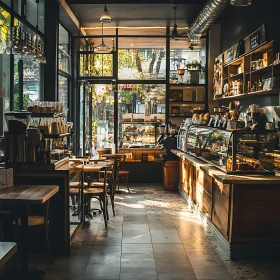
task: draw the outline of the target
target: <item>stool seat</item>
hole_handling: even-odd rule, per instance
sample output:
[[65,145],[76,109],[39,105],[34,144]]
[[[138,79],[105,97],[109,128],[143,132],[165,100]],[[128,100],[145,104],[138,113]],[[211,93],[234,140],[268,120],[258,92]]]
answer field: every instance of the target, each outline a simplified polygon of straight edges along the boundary
[[80,189],[78,188],[70,188],[69,193],[71,195],[76,195],[80,193]]
[[[104,184],[103,182],[91,182],[90,185],[90,187],[100,187],[100,188],[104,187]],[[105,184],[106,186],[107,189],[108,187],[108,183]]]
[[[35,226],[42,225],[45,223],[45,219],[44,216],[28,216],[28,226]],[[18,225],[21,225],[21,220],[19,217],[18,221]]]
[[87,194],[99,194],[104,192],[103,188],[88,188],[84,190],[84,193]]

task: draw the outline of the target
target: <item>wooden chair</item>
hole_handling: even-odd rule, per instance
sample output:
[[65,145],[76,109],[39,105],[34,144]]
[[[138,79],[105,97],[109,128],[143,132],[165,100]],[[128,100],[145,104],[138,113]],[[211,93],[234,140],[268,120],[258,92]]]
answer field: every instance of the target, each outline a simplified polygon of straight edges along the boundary
[[[28,227],[35,227],[39,226],[43,227],[44,231],[44,238],[45,240],[46,250],[49,255],[50,259],[50,263],[52,263],[52,259],[50,247],[49,238],[49,201],[51,200],[47,200],[43,205],[43,215],[34,215],[32,214],[28,215]],[[21,226],[21,218],[17,218],[14,222],[17,228]],[[18,212],[17,216],[20,216]],[[20,209],[17,210],[20,211]]]
[[[80,181],[69,182],[69,195],[71,198],[72,202],[72,206],[70,206],[73,210],[77,210],[71,215],[75,216],[79,214],[80,205],[76,202],[79,202],[81,193],[81,186],[82,182]],[[84,165],[88,164],[89,160],[89,157],[79,157],[72,159],[70,157],[69,162],[71,162],[76,163]],[[86,187],[88,185],[84,183],[84,187]],[[77,207],[76,205],[77,203]]]
[[128,192],[130,193],[129,185],[128,184],[128,180],[129,172],[128,170],[124,170],[124,165],[126,157],[126,155],[122,155],[124,156],[120,159],[119,163],[119,167],[117,173],[117,177],[118,191],[119,189],[119,183],[121,179],[125,182]]
[[99,200],[101,210],[103,213],[105,225],[106,229],[107,227],[107,222],[109,218],[108,211],[108,206],[107,191],[108,187],[107,176],[107,166],[104,166],[100,171],[104,171],[103,176],[103,178],[100,178],[99,181],[93,181],[89,178],[87,187],[84,189],[85,199],[85,214],[89,216],[89,217],[92,216],[88,214],[91,212],[99,209],[91,209],[90,206],[92,197],[93,198],[95,198]]

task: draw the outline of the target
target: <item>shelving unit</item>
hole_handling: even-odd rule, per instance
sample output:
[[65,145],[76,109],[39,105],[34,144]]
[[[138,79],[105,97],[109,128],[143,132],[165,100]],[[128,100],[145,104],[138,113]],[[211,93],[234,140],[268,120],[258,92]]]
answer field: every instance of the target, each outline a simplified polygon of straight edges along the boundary
[[[251,50],[247,49],[252,34],[244,39],[245,43],[245,51],[248,50],[238,58],[223,64],[222,67],[222,87],[223,95],[214,95],[214,100],[232,99],[241,98],[249,98],[253,96],[270,94],[271,95],[280,93],[280,63],[274,63],[274,56],[273,41],[261,43],[259,46]],[[223,53],[224,60],[226,59],[228,52],[232,52],[232,48],[236,53],[237,46],[235,46]]]
[[206,88],[205,84],[180,84],[176,85],[170,84],[169,105],[169,118],[172,119],[172,123],[174,123],[179,126],[181,123],[183,118],[190,118],[193,114],[193,109],[197,109],[198,107],[202,110],[207,110],[206,101]]

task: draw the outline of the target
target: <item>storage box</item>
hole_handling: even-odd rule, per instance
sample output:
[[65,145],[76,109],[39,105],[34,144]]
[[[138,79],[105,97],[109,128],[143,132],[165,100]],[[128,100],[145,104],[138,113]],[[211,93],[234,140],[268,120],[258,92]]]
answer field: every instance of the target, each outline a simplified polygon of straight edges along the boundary
[[6,169],[4,168],[0,168],[0,189],[14,186],[13,175],[13,168]]
[[193,90],[191,89],[184,89],[183,92],[183,101],[193,101]]
[[204,88],[198,88],[196,91],[196,102],[204,102],[205,99]]

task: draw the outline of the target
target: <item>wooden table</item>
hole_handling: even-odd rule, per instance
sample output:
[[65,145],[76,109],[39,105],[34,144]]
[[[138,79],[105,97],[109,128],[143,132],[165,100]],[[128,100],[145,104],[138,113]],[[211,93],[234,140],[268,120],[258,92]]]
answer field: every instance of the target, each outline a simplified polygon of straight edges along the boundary
[[0,202],[4,202],[9,203],[22,205],[21,219],[23,231],[22,241],[23,240],[21,245],[22,249],[21,255],[22,267],[22,272],[24,273],[24,277],[28,278],[29,269],[28,266],[28,204],[43,204],[59,191],[59,187],[54,185],[22,185],[20,186],[16,186],[8,188],[0,189]]
[[17,246],[16,243],[12,242],[0,242],[0,268],[4,266],[7,261],[14,255],[17,250]]

